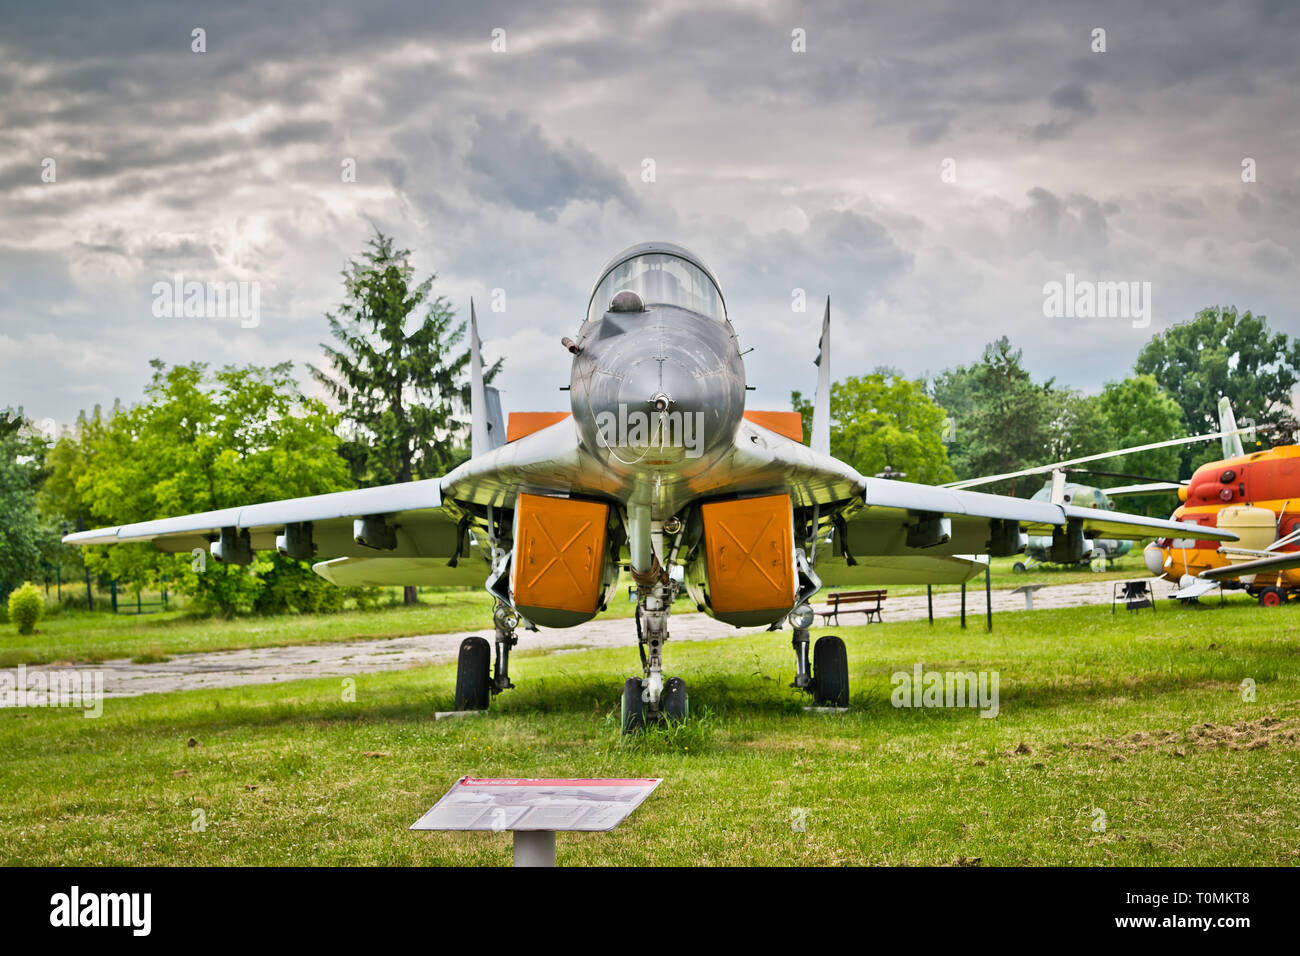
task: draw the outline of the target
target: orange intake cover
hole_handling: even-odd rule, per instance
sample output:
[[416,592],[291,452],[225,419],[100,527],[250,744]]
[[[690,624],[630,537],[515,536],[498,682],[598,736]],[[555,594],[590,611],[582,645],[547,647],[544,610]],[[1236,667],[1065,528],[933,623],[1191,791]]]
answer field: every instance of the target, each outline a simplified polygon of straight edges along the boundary
[[794,573],[792,511],[788,493],[737,500],[709,503],[702,506],[710,603],[714,611],[723,613],[788,608],[794,603],[796,585]]
[[512,593],[517,606],[592,613],[599,607],[606,540],[608,504],[529,494],[519,494],[516,508],[515,555],[511,573]]

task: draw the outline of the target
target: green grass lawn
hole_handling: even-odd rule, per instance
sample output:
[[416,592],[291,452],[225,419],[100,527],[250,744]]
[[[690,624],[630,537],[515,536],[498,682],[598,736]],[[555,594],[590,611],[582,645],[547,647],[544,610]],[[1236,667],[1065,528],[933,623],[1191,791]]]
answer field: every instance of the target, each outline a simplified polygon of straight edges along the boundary
[[[180,653],[328,643],[476,630],[491,638],[493,601],[485,591],[422,592],[418,606],[382,605],[366,610],[348,610],[334,614],[290,614],[270,616],[242,616],[230,619],[206,618],[181,610],[144,615],[68,611],[42,620],[35,635],[19,635],[14,624],[0,624],[0,667],[58,662],[80,663],[125,658],[147,661],[163,660]],[[602,616],[632,617],[635,607],[630,601],[616,600]]]
[[[508,864],[509,835],[417,833],[406,830],[460,775],[662,776],[659,790],[613,834],[560,836],[560,864],[1283,864],[1300,863],[1300,606],[1268,610],[1239,602],[1224,608],[1111,614],[1106,607],[998,614],[993,634],[949,620],[839,628],[849,647],[853,708],[845,715],[806,714],[793,690],[789,632],[667,647],[668,671],[688,681],[697,720],[678,733],[621,739],[616,714],[621,681],[635,670],[635,648],[515,656],[511,673],[520,688],[499,697],[487,717],[434,722],[433,711],[450,708],[455,668],[447,666],[357,676],[355,702],[345,702],[338,678],[107,701],[98,721],[67,710],[0,711],[0,864]],[[921,661],[930,670],[995,670],[1000,675],[1000,715],[986,720],[970,709],[897,709],[890,705],[891,673]],[[1257,701],[1245,702],[1240,687],[1246,677],[1257,683]]]
[[485,627],[490,634],[492,602],[485,591],[447,591],[421,594],[421,605],[384,605],[366,610],[347,610],[336,614],[306,615],[246,616],[230,619],[206,618],[181,610],[139,616],[98,612],[68,611],[42,620],[35,635],[20,636],[12,624],[0,625],[0,666],[13,666],[19,663],[88,662],[124,657],[154,659],[185,652],[229,650],[268,646],[301,645],[459,631]]
[[[35,635],[21,636],[11,623],[0,624],[0,667],[58,662],[82,663],[129,657],[142,662],[164,660],[179,653],[327,643],[476,630],[491,634],[492,600],[484,590],[422,591],[417,606],[382,604],[368,610],[351,609],[335,614],[313,615],[243,616],[228,620],[199,617],[182,607],[164,612],[142,615],[60,609],[42,620]],[[1127,557],[1105,574],[1040,565],[1021,575],[1011,572],[1012,559],[993,559],[992,587],[1003,589],[1029,583],[1062,584],[1148,576],[1139,558]],[[601,617],[632,617],[635,606],[620,592]],[[925,594],[925,586],[895,586],[888,589],[893,596]],[[979,602],[983,577],[970,581],[971,601]],[[685,595],[677,603],[677,614],[695,610]],[[935,593],[959,590],[956,586],[935,587]]]

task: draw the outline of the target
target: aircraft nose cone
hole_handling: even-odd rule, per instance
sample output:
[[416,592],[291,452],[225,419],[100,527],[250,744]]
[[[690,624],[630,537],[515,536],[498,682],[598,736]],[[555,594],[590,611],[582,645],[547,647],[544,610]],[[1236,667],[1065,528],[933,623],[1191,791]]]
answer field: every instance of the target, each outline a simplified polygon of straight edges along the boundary
[[584,350],[575,363],[571,397],[584,444],[618,465],[661,468],[701,459],[711,460],[714,453],[730,447],[743,413],[745,393],[744,373],[729,325],[679,309],[653,307],[636,316],[636,324],[629,324],[622,316],[609,313],[584,341]]
[[712,394],[708,383],[722,384],[721,376],[702,375],[675,356],[643,358],[625,369],[617,396],[617,421],[620,439],[612,443],[631,449],[654,449],[657,459],[695,458],[702,455],[715,439],[720,411],[726,403],[724,396]]
[[701,377],[678,358],[673,356],[662,358],[643,358],[627,369],[618,393],[618,401],[630,407],[640,407],[652,412],[671,411],[691,412],[703,411],[708,397],[704,392]]
[[1163,573],[1164,551],[1157,545],[1153,543],[1148,545],[1144,550],[1143,555],[1144,562],[1149,571],[1155,575],[1159,575]]

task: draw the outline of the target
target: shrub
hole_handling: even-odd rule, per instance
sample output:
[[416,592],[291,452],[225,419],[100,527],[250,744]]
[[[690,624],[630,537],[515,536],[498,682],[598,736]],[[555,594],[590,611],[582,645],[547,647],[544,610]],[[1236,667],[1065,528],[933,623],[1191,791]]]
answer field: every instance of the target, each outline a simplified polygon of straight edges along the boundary
[[347,588],[347,595],[353,599],[358,610],[371,610],[377,606],[383,593],[383,589],[375,586],[360,586]]
[[8,618],[18,628],[18,634],[32,634],[44,611],[44,599],[39,589],[29,581],[11,593],[8,600]]

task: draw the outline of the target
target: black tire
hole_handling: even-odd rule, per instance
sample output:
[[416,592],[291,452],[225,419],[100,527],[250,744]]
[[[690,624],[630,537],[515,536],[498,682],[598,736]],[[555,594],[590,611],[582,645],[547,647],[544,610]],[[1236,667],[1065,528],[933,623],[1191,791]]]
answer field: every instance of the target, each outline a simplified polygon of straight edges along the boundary
[[457,680],[453,707],[456,711],[488,709],[490,698],[490,676],[489,671],[491,651],[488,641],[481,637],[466,637],[461,643],[458,656]]
[[849,706],[849,683],[847,653],[843,640],[836,636],[822,636],[814,644],[812,686],[814,699],[818,706],[845,707]]
[[628,735],[636,732],[645,726],[645,704],[641,697],[643,687],[641,678],[629,678],[624,685],[621,710],[621,727],[623,735]]
[[1012,572],[1018,574],[1025,573],[1026,567],[1024,563],[1020,562],[1015,562],[1012,567]]
[[683,722],[689,718],[689,698],[684,680],[678,677],[672,677],[666,681],[661,701],[661,711],[665,719],[670,722]]

